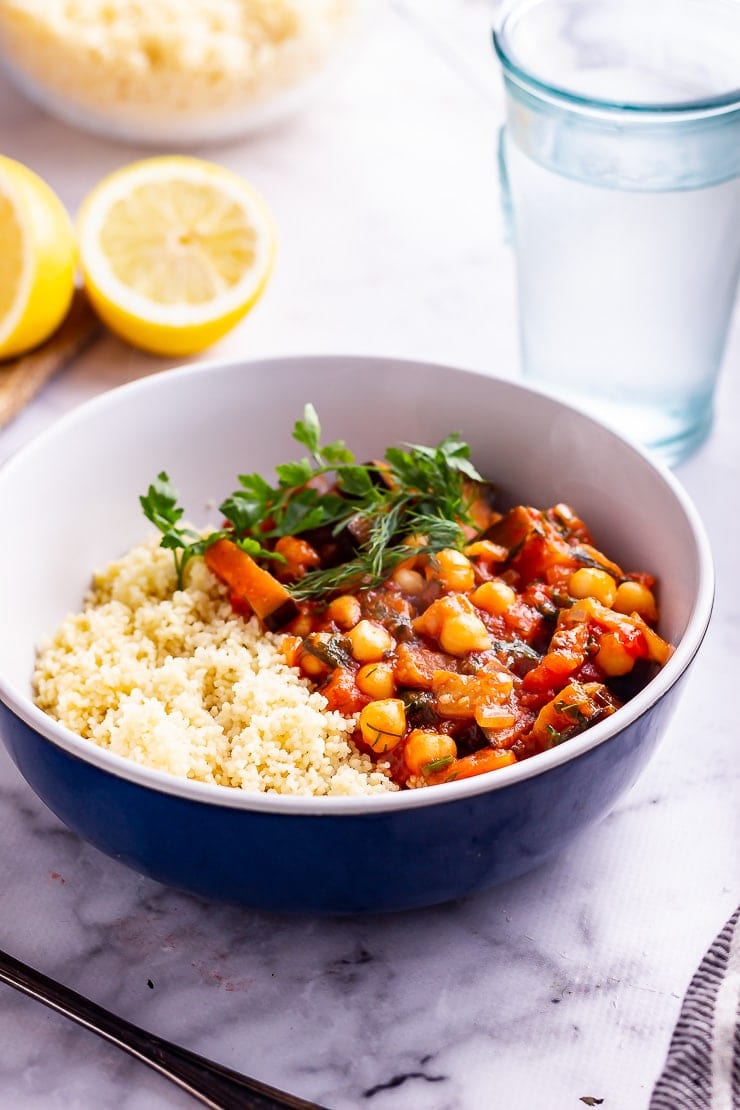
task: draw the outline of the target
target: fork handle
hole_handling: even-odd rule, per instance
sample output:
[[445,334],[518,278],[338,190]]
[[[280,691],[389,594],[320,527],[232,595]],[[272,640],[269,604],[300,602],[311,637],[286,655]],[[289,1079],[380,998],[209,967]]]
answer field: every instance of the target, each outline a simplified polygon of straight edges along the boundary
[[277,1110],[284,1107],[293,1110],[323,1110],[319,1106],[239,1073],[154,1035],[132,1024],[6,953],[0,952],[0,980],[67,1017],[125,1051],[158,1072],[205,1105],[216,1110]]

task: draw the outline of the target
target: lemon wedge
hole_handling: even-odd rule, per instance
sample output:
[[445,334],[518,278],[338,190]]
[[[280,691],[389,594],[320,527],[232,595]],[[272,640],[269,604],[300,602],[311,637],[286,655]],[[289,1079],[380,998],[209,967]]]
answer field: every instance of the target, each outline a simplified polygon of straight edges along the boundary
[[74,293],[76,261],[76,244],[71,222],[63,203],[43,180],[24,165],[0,155],[0,359],[15,357],[39,345],[55,331],[67,313]]
[[267,283],[275,258],[276,238],[272,215],[257,191],[239,176],[208,161],[182,156],[164,156],[133,163],[103,179],[84,200],[78,219],[78,237],[81,265],[88,296],[96,311],[113,332],[137,347],[165,356],[189,355],[210,346],[230,330],[256,302]]

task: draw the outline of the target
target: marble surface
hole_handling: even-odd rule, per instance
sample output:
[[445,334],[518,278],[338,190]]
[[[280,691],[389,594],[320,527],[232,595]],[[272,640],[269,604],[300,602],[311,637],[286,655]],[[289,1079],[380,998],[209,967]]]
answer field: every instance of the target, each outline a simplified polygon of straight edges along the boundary
[[[149,1030],[335,1110],[369,1106],[381,1110],[575,1110],[590,1095],[608,1110],[644,1109],[664,1056],[683,992],[705,948],[737,903],[739,871],[737,713],[723,691],[736,684],[740,618],[737,584],[740,381],[740,334],[736,318],[720,385],[716,425],[708,443],[677,472],[699,507],[714,546],[718,576],[716,615],[669,734],[641,779],[612,814],[554,863],[518,881],[458,903],[396,916],[333,920],[287,919],[199,902],[139,877],[80,841],[43,807],[0,751],[0,946]],[[381,13],[351,65],[301,116],[268,133],[206,153],[250,177],[272,203],[281,232],[281,257],[267,296],[248,319],[212,353],[369,352],[425,357],[510,376],[518,374],[512,260],[503,240],[495,177],[494,144],[502,97],[487,43],[492,7],[481,0],[401,0]],[[5,987],[0,987],[0,1105],[18,1110],[151,1110],[192,1104],[184,1094],[103,1042]],[[73,209],[100,175],[146,152],[76,134],[44,116],[0,82],[0,149],[39,170]],[[167,366],[104,338],[0,434],[0,461],[68,409],[100,391]]]

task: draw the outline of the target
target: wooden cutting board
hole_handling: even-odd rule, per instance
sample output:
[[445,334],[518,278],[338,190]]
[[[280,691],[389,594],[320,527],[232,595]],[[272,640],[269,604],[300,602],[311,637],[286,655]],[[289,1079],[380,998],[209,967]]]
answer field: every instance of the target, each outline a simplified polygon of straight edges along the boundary
[[0,428],[10,422],[31,400],[52,377],[66,366],[102,333],[102,325],[93,312],[82,290],[77,290],[65,321],[45,344],[18,358],[0,363]]

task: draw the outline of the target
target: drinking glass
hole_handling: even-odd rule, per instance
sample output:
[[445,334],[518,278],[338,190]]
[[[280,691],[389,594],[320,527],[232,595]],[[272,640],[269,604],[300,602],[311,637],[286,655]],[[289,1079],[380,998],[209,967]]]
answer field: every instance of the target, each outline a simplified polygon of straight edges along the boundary
[[505,11],[494,34],[495,49],[502,65],[507,113],[499,150],[503,192],[515,251],[523,373],[637,437],[673,465],[700,445],[711,427],[714,395],[740,271],[740,0],[520,0]]

